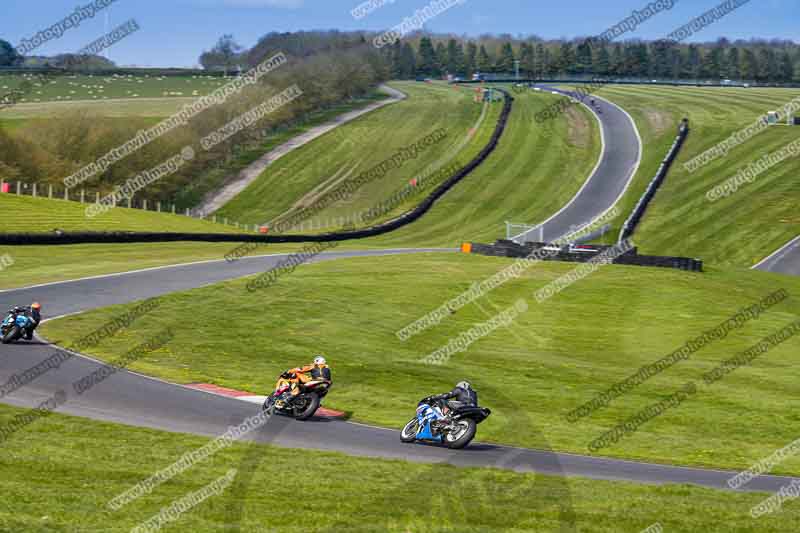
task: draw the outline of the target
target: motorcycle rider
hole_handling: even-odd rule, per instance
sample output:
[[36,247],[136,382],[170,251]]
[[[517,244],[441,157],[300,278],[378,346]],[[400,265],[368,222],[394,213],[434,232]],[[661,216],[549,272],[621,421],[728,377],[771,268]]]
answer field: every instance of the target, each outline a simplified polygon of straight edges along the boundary
[[287,380],[291,385],[291,396],[296,396],[300,393],[300,389],[299,385],[314,380],[322,380],[332,384],[331,371],[323,355],[317,355],[314,359],[312,364],[307,365],[288,370],[282,374],[281,380]]
[[[446,401],[445,406],[450,409],[457,409],[463,407],[478,407],[478,397],[476,392],[468,381],[464,380],[457,383],[455,388],[449,392],[428,397],[422,401],[426,403]],[[442,411],[446,414],[446,409]]]
[[24,330],[24,338],[27,340],[32,340],[34,331],[38,326],[41,320],[41,304],[34,302],[30,306],[24,307],[20,306],[16,306],[8,312],[10,314],[27,316],[30,325]]
[[31,325],[26,328],[25,335],[25,340],[32,340],[34,331],[38,326],[41,321],[41,304],[38,302],[34,302],[28,307],[24,308],[25,314],[29,319]]

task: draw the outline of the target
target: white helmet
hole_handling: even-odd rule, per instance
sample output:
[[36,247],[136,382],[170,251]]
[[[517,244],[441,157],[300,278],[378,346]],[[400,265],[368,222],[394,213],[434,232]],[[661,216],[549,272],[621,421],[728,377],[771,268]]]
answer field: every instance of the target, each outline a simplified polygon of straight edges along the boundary
[[314,365],[325,365],[326,363],[326,361],[324,357],[320,355],[319,355],[314,358]]
[[471,389],[471,385],[469,382],[465,381],[460,381],[462,382],[457,383],[456,388],[460,388],[462,389],[469,390]]

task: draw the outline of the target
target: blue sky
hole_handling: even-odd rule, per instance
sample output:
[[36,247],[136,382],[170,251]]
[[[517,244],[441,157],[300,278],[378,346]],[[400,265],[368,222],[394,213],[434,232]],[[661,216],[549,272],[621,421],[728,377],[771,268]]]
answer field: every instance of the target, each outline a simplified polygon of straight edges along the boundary
[[[417,9],[429,4],[431,0],[386,0],[387,4],[361,20],[355,20],[349,12],[364,0],[118,0],[107,9],[109,30],[133,17],[142,29],[118,43],[108,51],[108,57],[121,65],[160,66],[194,66],[201,51],[208,48],[224,33],[232,33],[242,45],[251,46],[268,31],[293,31],[302,29],[381,30],[398,24]],[[535,34],[547,38],[596,35],[630,15],[633,9],[643,9],[650,0],[574,0],[562,1],[540,0],[466,0],[427,23],[426,28],[432,31],[474,35],[485,33]],[[796,0],[753,0],[704,31],[693,40],[712,40],[720,36],[732,38],[785,38],[800,42],[800,2]],[[3,0],[0,36],[14,45],[59,21],[91,0]],[[660,38],[707,10],[719,4],[721,0],[675,0],[675,6],[650,20],[625,37]],[[34,53],[51,54],[76,51],[102,35],[106,26],[105,11],[65,32],[62,37],[41,46]]]

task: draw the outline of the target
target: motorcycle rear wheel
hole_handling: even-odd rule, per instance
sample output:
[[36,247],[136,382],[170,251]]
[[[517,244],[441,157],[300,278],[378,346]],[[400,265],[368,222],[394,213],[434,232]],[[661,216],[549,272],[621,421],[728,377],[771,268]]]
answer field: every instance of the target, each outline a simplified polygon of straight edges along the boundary
[[2,338],[2,343],[7,344],[12,342],[18,339],[21,335],[21,329],[17,326],[13,326]]
[[455,434],[448,431],[444,436],[444,441],[447,446],[452,449],[461,449],[467,446],[473,439],[476,433],[477,425],[475,421],[471,419],[463,419],[456,422],[457,425],[461,426],[461,431]]
[[405,425],[401,432],[400,440],[405,443],[409,443],[415,441],[418,430],[418,419],[415,417]]
[[297,420],[306,420],[312,417],[315,413],[319,407],[321,399],[316,393],[312,393],[308,395],[308,402],[301,412],[297,409],[294,410],[294,415]]

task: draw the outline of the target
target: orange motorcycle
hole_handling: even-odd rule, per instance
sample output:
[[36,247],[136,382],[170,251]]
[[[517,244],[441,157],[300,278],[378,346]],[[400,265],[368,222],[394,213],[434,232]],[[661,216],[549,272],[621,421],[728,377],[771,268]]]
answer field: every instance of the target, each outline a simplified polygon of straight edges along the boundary
[[[322,398],[326,395],[332,385],[330,381],[317,379],[302,383],[293,381],[297,378],[294,373],[287,371],[281,375],[274,392],[268,396],[263,405],[263,410],[270,414],[277,413],[292,417],[298,420],[305,420],[311,418],[320,406]],[[297,394],[292,394],[292,387],[293,383],[299,390]]]

